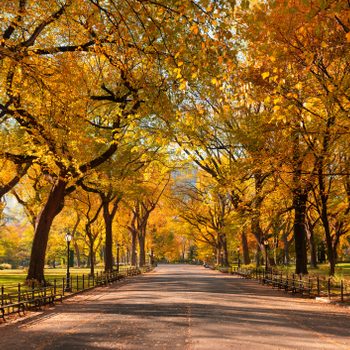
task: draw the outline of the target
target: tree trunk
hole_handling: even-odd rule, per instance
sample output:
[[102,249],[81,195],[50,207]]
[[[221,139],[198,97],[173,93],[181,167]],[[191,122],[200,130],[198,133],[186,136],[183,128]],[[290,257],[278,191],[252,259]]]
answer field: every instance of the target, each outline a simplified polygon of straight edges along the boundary
[[276,266],[276,262],[274,256],[272,256],[268,255],[268,263],[270,267]]
[[327,155],[329,151],[329,146],[331,139],[331,128],[335,122],[335,116],[329,116],[327,120],[325,133],[323,135],[322,152],[317,161],[318,181],[320,195],[321,209],[321,213],[320,217],[324,228],[326,240],[327,248],[328,261],[330,266],[329,275],[333,276],[335,273],[335,267],[336,259],[334,254],[333,243],[333,238],[331,234],[331,230],[328,217],[328,203],[329,193],[331,190],[331,182],[329,182],[328,189],[326,188],[324,170],[325,162]]
[[146,261],[145,260],[145,233],[143,232],[142,234],[138,236],[139,246],[139,263],[140,267],[144,266]]
[[73,242],[74,246],[75,254],[77,258],[77,267],[79,268],[81,267],[81,263],[80,252],[79,247],[76,241]]
[[216,255],[216,265],[220,265],[221,263],[221,242],[218,236],[217,235],[217,240],[216,253],[215,251]]
[[320,195],[321,209],[321,216],[320,214],[321,219],[324,229],[327,247],[327,253],[329,264],[329,275],[333,276],[335,273],[335,259],[333,247],[333,238],[332,238],[330,226],[328,218],[328,210],[327,206],[328,196],[326,192],[326,187],[324,182],[323,169],[323,163],[321,158],[318,165],[319,169],[318,170],[318,179]]
[[296,124],[292,134],[292,145],[293,147],[292,160],[294,168],[293,177],[293,200],[294,216],[293,231],[295,244],[296,264],[296,268],[295,272],[298,274],[308,274],[307,265],[307,249],[306,218],[306,205],[308,194],[308,192],[305,188],[305,180],[302,175],[303,165],[303,156],[300,149],[301,145],[300,138],[301,131],[300,130],[300,126]]
[[317,268],[317,254],[315,242],[313,229],[312,229],[308,232],[310,232],[309,236],[310,252],[310,266],[313,268]]
[[289,246],[288,236],[287,234],[284,234],[282,237],[284,247],[283,248],[284,255],[283,260],[284,264],[287,266],[291,265],[290,264]]
[[336,264],[333,247],[333,242],[330,230],[329,224],[327,211],[322,208],[322,212],[321,219],[322,220],[325,232],[327,248],[327,253],[329,264],[329,275],[333,276],[335,273],[335,262]]
[[257,243],[255,257],[256,268],[257,267],[261,266],[261,247],[259,243]]
[[[103,193],[99,193],[102,202],[103,208],[103,214],[105,225],[105,271],[109,271],[113,270],[113,237],[112,228],[113,220],[116,214],[118,207],[118,205],[122,197],[121,195],[117,196],[104,195]],[[110,202],[112,206],[110,211]]]
[[94,268],[95,262],[94,247],[93,249],[94,244],[94,240],[91,240],[90,238],[90,246],[89,248],[90,252],[89,256],[90,266],[90,275],[93,276],[95,271]]
[[225,234],[220,234],[221,247],[222,251],[221,258],[221,265],[225,267],[229,266],[228,259],[227,241],[226,236]]
[[265,177],[260,174],[262,173],[258,171],[254,173],[255,196],[255,198],[252,204],[251,228],[251,231],[255,238],[259,246],[260,250],[262,250],[263,246],[262,242],[264,238],[264,234],[261,228],[260,220],[261,218],[261,214],[260,210],[264,198],[261,194]]
[[65,191],[67,183],[60,178],[53,186],[50,192],[45,205],[39,216],[37,225],[35,230],[28,273],[26,280],[36,280],[40,282],[44,282],[44,273],[45,257],[48,239],[51,226],[54,219],[60,212],[63,208],[64,205]]
[[295,190],[293,195],[294,215],[294,228],[293,226],[295,243],[296,263],[296,267],[295,274],[308,274],[307,265],[307,237],[305,224],[306,216],[306,205],[308,194],[300,189]]
[[134,230],[131,234],[132,238],[131,247],[131,264],[132,266],[136,266],[137,264],[137,257],[136,253],[137,245],[137,232],[135,231]]
[[246,233],[243,229],[241,236],[241,240],[243,253],[243,263],[246,265],[250,264],[251,260],[250,261],[249,250]]
[[113,247],[112,228],[112,219],[108,211],[108,204],[104,203],[103,208],[103,214],[105,225],[105,271],[112,271],[113,269],[113,255],[112,251]]

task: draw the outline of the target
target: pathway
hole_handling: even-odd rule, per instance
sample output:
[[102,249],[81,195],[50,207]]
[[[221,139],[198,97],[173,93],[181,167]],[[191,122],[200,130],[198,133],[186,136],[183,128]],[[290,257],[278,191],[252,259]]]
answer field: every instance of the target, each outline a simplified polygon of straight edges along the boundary
[[85,349],[97,349],[156,350],[160,349],[203,350],[238,350],[310,349],[339,350],[350,349],[350,313],[347,309],[293,296],[250,281],[227,275],[198,266],[178,265],[162,265],[151,273],[135,277],[125,283],[97,289],[74,297],[55,307],[30,317],[21,322],[0,325],[0,348],[12,350],[21,349],[60,349],[64,350]]

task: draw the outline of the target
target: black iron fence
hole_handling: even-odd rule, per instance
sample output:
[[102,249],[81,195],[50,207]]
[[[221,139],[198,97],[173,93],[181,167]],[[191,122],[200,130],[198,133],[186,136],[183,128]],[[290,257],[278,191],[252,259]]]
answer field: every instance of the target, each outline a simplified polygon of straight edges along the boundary
[[260,283],[272,286],[274,288],[282,289],[288,292],[298,293],[312,297],[323,297],[331,300],[343,302],[350,302],[350,282],[340,279],[335,279],[334,277],[330,277],[315,275],[305,275],[285,272],[274,269],[257,269],[233,268],[232,273],[245,278],[255,279],[259,281]]
[[[46,304],[45,300],[54,301],[55,297],[49,299],[48,290],[52,296],[57,296],[66,297],[73,294],[99,286],[104,286],[114,282],[125,278],[129,276],[134,276],[149,271],[153,268],[148,265],[143,267],[137,268],[133,267],[129,268],[120,269],[120,271],[98,272],[92,275],[88,274],[71,275],[68,281],[66,277],[58,278],[48,279],[42,284],[38,284],[33,281],[28,281],[21,283],[17,283],[5,284],[0,286],[0,311],[2,311],[2,318],[9,314],[21,311],[23,304],[26,310],[33,306],[39,306]],[[42,295],[40,300],[39,295]]]

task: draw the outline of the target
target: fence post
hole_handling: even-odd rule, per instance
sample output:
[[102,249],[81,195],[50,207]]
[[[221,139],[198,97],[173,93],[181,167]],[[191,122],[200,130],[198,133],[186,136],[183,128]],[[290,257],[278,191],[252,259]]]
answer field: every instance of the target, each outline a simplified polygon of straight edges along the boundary
[[1,307],[3,305],[4,301],[4,287],[2,284],[1,289]]
[[18,283],[18,302],[22,301],[21,300],[20,291],[21,293],[21,285],[22,284]]
[[85,282],[84,284],[85,280],[85,274],[83,274],[82,277],[82,288],[84,291],[85,287]]
[[64,297],[65,293],[64,295],[65,287],[65,279],[63,276],[62,281],[62,294]]
[[78,292],[79,290],[79,276],[77,273],[76,280],[76,288]]
[[56,296],[57,292],[56,294],[57,289],[57,285],[56,278],[54,280],[54,293]]

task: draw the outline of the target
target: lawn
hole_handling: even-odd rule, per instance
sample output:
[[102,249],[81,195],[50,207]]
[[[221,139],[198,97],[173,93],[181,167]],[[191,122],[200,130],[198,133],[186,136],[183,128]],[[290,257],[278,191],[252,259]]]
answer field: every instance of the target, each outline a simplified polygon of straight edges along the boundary
[[[26,270],[11,269],[9,270],[0,270],[0,285],[16,283],[20,283],[24,281],[27,274]],[[58,279],[66,276],[66,268],[57,268],[55,269],[51,268],[49,269],[45,269],[45,278],[49,280],[52,279]],[[90,272],[90,268],[70,268],[70,272],[72,276],[81,275],[86,274],[87,276]],[[103,270],[102,268],[95,268],[95,272],[99,272]]]
[[[338,279],[350,280],[350,263],[339,263],[336,265],[336,269],[335,278]],[[327,264],[319,264],[317,268],[312,268],[308,265],[308,270],[309,274],[316,275],[324,276],[328,276],[329,270],[329,265]],[[288,266],[276,266],[276,268],[286,272],[293,273],[295,270],[295,265],[290,265]],[[254,268],[256,266],[249,265],[246,267],[252,267]],[[245,267],[244,265],[241,267]]]
[[[335,277],[339,279],[350,279],[350,263],[340,263],[336,265],[335,273]],[[319,264],[317,268],[312,268],[309,266],[308,268],[309,274],[319,275],[324,276],[328,276],[329,270],[329,264]],[[295,267],[296,266],[292,265],[288,267],[283,267],[283,269],[286,269],[292,273],[295,269]]]

